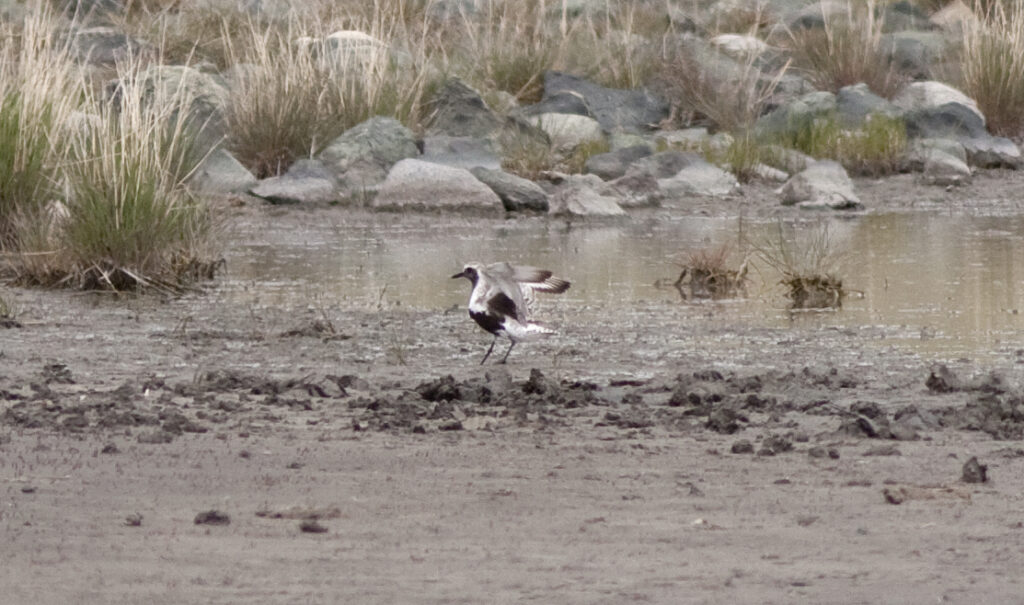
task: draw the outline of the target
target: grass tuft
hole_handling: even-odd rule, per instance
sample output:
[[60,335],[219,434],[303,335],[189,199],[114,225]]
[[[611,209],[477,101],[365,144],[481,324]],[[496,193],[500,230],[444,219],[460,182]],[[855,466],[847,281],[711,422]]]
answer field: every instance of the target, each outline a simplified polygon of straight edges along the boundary
[[876,0],[867,0],[863,3],[849,2],[845,14],[827,16],[823,28],[802,30],[791,33],[790,44],[796,67],[804,72],[816,89],[836,92],[843,87],[864,82],[875,93],[888,98],[893,96],[905,83],[905,78],[898,73],[888,58],[883,36],[883,17]]
[[963,42],[961,64],[964,92],[976,101],[986,119],[989,129],[996,134],[1013,137],[1024,135],[1024,114],[1019,110],[1024,104],[1024,5],[1018,2],[1010,3],[992,2],[982,11],[982,17],[966,24],[963,30]]
[[749,244],[758,257],[781,276],[780,283],[785,286],[793,309],[824,309],[841,307],[846,291],[837,272],[843,255],[837,249],[827,223],[821,223],[808,232],[787,232],[780,223],[775,232]]
[[782,143],[813,157],[833,159],[841,163],[847,170],[856,175],[873,176],[895,173],[902,169],[908,141],[905,123],[900,118],[879,114],[870,115],[859,128],[849,129],[842,126],[834,113],[811,120],[804,128],[797,129]]
[[747,273],[747,259],[744,255],[736,265],[734,249],[728,243],[700,249],[688,254],[678,279],[673,285],[679,292],[683,299],[700,298],[722,299],[737,296],[744,291]]

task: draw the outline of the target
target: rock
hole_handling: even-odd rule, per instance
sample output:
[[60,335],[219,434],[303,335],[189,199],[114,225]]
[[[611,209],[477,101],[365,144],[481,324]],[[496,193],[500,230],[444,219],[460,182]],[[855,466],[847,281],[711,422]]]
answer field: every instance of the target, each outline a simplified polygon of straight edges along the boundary
[[188,181],[190,187],[203,194],[223,194],[244,191],[256,184],[257,178],[247,169],[229,152],[221,147],[211,152],[199,165]]
[[901,453],[897,446],[893,444],[885,444],[883,445],[879,445],[868,448],[862,455],[866,457],[871,456],[878,456],[882,457],[893,456],[900,456]]
[[971,170],[966,161],[967,155],[963,145],[955,140],[947,139],[921,138],[912,140],[906,154],[906,165],[908,169],[922,173],[922,182],[933,185],[944,186],[956,186],[970,182],[972,178]]
[[640,159],[633,163],[630,170],[646,171],[659,180],[669,178],[674,176],[687,167],[706,163],[703,157],[697,153],[676,151],[664,151]]
[[971,456],[964,464],[962,468],[962,475],[961,480],[966,483],[984,483],[988,481],[987,472],[987,465],[980,464],[976,456]]
[[479,93],[458,78],[450,78],[443,83],[431,100],[432,112],[427,128],[429,134],[441,134],[456,137],[466,137],[487,138],[504,126],[505,120],[489,108]]
[[695,127],[686,129],[663,131],[658,133],[655,138],[658,143],[670,148],[683,151],[695,151],[700,149],[710,141],[710,135],[706,127]]
[[869,116],[880,114],[892,117],[898,115],[899,111],[897,107],[871,91],[866,84],[861,83],[855,85],[842,87],[836,95],[836,106],[839,123],[844,127],[853,129],[863,125]]
[[718,197],[725,196],[735,192],[739,187],[739,183],[733,175],[712,164],[702,161],[686,167],[671,177],[658,180],[659,187],[665,197],[680,197],[690,195],[694,195]]
[[645,170],[635,170],[631,169],[625,175],[607,183],[600,189],[602,193],[618,200],[621,207],[630,208],[657,206],[665,196],[657,179],[649,172]]
[[119,61],[123,61],[132,57],[136,58],[145,53],[154,51],[151,47],[115,28],[107,26],[81,27],[71,34],[70,54],[79,62],[97,66],[113,66]]
[[803,171],[795,175],[780,188],[783,206],[797,204],[800,208],[817,209],[858,210],[863,208],[853,189],[853,184],[845,170],[839,163],[829,160],[815,162]]
[[274,204],[317,203],[328,203],[340,201],[342,194],[329,170],[319,161],[306,159],[295,162],[284,175],[263,179],[250,189],[251,194]]
[[576,115],[594,118],[593,114],[582,95],[566,91],[547,95],[539,102],[522,108],[521,113],[527,116],[537,116],[549,113]]
[[986,136],[966,138],[960,140],[966,152],[970,165],[982,168],[1004,168],[1019,169],[1022,164],[1021,152],[1018,146],[1008,138],[984,135]]
[[731,452],[735,454],[752,454],[755,450],[754,445],[748,440],[742,439],[733,443],[730,449]]
[[549,212],[553,215],[566,215],[586,217],[613,217],[622,216],[626,214],[615,198],[601,192],[602,182],[599,178],[593,175],[579,176],[581,175],[565,176],[559,175],[557,179],[557,187],[553,193],[549,194]]
[[478,179],[496,193],[507,211],[532,211],[547,212],[549,208],[548,194],[537,184],[527,179],[506,172],[499,169],[490,169],[482,167],[470,168],[471,173]]
[[364,69],[371,69],[375,65],[388,61],[389,47],[386,43],[364,32],[356,30],[340,30],[327,35],[323,40],[322,47],[325,58],[329,58],[333,65],[340,70],[349,70],[355,68]]
[[570,151],[583,144],[601,142],[604,138],[604,134],[600,125],[595,119],[580,115],[556,113],[547,113],[538,115],[533,118],[533,124],[548,135],[552,145],[555,149],[563,151]]
[[962,106],[975,115],[984,129],[984,118],[975,101],[959,90],[941,82],[933,81],[924,81],[907,84],[892,100],[892,104],[908,113],[929,109],[936,109],[951,103]]
[[795,174],[804,170],[816,161],[813,157],[791,148],[772,145],[768,147],[769,158],[771,156],[774,166],[783,170],[791,174]]
[[711,45],[732,58],[744,61],[753,56],[758,56],[763,54],[770,49],[769,45],[755,36],[750,35],[730,34],[720,34],[709,39]]
[[972,181],[972,173],[970,167],[958,157],[933,148],[925,152],[922,170],[922,181],[927,184],[947,187],[963,185]]
[[650,130],[657,124],[669,116],[669,104],[642,90],[627,90],[606,88],[576,76],[555,71],[548,71],[544,77],[544,99],[566,92],[579,96],[605,132],[645,132]]
[[483,139],[462,136],[456,137],[444,135],[432,135],[423,139],[424,151],[421,160],[451,167],[469,169],[480,167],[491,169],[499,169],[501,165],[501,160],[495,153],[490,142]]
[[779,107],[758,119],[755,125],[756,134],[770,139],[794,134],[806,129],[817,118],[830,115],[837,111],[837,98],[835,94],[825,91],[817,91],[802,95],[796,99]]
[[646,145],[622,148],[611,152],[593,155],[585,162],[585,169],[587,173],[595,174],[605,180],[612,180],[624,176],[628,168],[635,160],[652,155],[651,149]]
[[371,204],[374,209],[404,210],[408,209],[458,211],[485,215],[498,216],[504,214],[504,207],[498,195],[467,170],[439,165],[415,159],[404,159],[395,164],[380,187],[378,194]]
[[954,139],[942,138],[920,138],[910,141],[906,154],[905,162],[908,169],[915,171],[923,170],[925,162],[931,153],[936,152],[954,157],[966,165],[967,159],[967,154],[962,144]]
[[392,166],[400,160],[419,156],[420,151],[413,133],[395,119],[377,116],[350,129],[331,142],[318,156],[335,177],[344,194],[361,194],[374,189],[384,180]]
[[926,30],[934,27],[923,10],[910,2],[904,0],[890,3],[881,8],[881,18],[882,26],[886,31],[891,32],[910,30]]
[[230,525],[230,516],[226,513],[216,510],[209,510],[198,513],[194,519],[194,524],[198,525],[202,524],[213,525]]
[[944,364],[934,364],[930,369],[929,377],[926,380],[925,384],[928,390],[933,393],[950,393],[960,391],[965,389],[963,381]]
[[972,25],[978,21],[978,15],[961,0],[953,0],[932,15],[930,21],[944,30],[956,33],[958,37],[960,33],[965,26]]
[[900,74],[913,80],[923,80],[929,77],[934,66],[946,56],[949,44],[946,36],[938,32],[930,31],[904,31],[895,33],[884,34],[881,39],[881,45],[885,52],[889,63]]
[[733,434],[740,430],[739,420],[742,418],[736,411],[726,407],[716,407],[709,415],[704,427],[716,432],[724,434]]
[[983,139],[991,137],[986,129],[984,121],[968,106],[958,103],[948,103],[942,106],[917,109],[906,112],[903,117],[906,124],[908,138],[949,138],[961,141],[972,138]]

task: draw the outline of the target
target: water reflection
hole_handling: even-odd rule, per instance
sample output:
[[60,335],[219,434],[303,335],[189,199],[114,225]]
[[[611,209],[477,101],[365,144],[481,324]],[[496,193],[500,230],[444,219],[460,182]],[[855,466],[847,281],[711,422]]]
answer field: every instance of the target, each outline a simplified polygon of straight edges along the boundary
[[[386,215],[319,224],[296,233],[272,227],[237,233],[229,249],[229,275],[223,287],[228,296],[243,302],[257,296],[261,304],[304,307],[316,296],[344,307],[373,308],[383,303],[426,309],[445,309],[464,302],[466,284],[447,279],[466,262],[506,260],[551,268],[574,281],[564,300],[600,310],[620,312],[641,300],[680,305],[678,292],[654,286],[660,280],[675,280],[686,252],[727,241],[736,242],[741,229],[749,238],[765,238],[777,231],[778,225],[721,219],[635,220],[623,224],[575,226],[538,219],[514,221],[461,221],[440,227],[435,219]],[[892,342],[930,356],[978,358],[1007,355],[1024,346],[1021,285],[1024,278],[1024,218],[893,214],[829,220],[828,226],[834,246],[845,253],[838,269],[847,288],[863,293],[846,299],[842,310],[834,313],[790,314],[776,273],[755,259],[747,299],[712,306],[717,320],[783,327],[793,322],[850,327],[866,325],[904,326],[901,339]],[[813,220],[792,226],[795,233],[821,227]]]

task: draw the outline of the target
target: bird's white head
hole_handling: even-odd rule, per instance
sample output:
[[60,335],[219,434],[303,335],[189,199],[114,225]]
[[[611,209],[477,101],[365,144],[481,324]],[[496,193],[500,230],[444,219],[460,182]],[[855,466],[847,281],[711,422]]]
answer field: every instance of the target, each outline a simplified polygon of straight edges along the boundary
[[461,278],[465,278],[475,285],[479,277],[480,270],[480,266],[476,264],[468,264],[464,266],[463,271],[452,276],[452,279]]

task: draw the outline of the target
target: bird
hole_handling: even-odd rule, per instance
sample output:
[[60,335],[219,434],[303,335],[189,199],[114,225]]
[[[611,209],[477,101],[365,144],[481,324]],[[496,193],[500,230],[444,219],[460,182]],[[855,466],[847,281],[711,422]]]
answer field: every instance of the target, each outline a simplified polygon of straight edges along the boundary
[[494,339],[482,360],[481,365],[488,359],[499,337],[505,335],[512,343],[499,363],[505,363],[512,349],[518,342],[535,336],[555,333],[555,331],[529,320],[529,316],[535,301],[534,294],[538,292],[556,294],[564,293],[570,286],[570,282],[554,276],[552,271],[529,266],[520,266],[501,262],[487,265],[476,263],[466,264],[462,272],[453,275],[451,279],[466,278],[473,285],[468,304],[469,315],[482,329],[494,335]]

